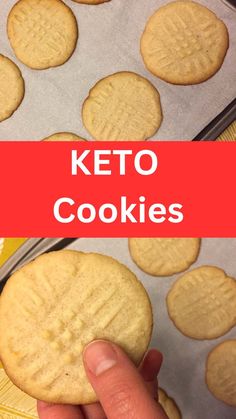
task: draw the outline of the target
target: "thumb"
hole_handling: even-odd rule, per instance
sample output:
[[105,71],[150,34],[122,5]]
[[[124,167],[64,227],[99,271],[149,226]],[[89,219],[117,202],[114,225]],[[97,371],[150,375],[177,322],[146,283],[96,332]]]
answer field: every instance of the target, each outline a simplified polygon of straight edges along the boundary
[[166,419],[166,416],[156,402],[150,395],[141,376],[136,368],[123,351],[117,346],[107,341],[95,341],[87,346],[84,352],[84,362],[86,371],[88,378],[92,385],[108,418],[109,419],[142,419],[146,418],[151,419]]

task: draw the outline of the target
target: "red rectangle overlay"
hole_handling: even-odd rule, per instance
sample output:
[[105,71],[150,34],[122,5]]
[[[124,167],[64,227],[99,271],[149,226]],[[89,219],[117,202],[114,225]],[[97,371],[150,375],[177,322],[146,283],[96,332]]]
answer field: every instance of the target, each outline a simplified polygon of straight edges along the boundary
[[[1,202],[0,207],[0,237],[236,237],[236,202],[235,191],[236,169],[236,144],[230,143],[196,142],[144,142],[140,143],[66,142],[0,142],[0,150]],[[135,164],[137,153],[145,150],[153,152],[157,156],[158,166],[153,174],[145,175],[138,173]],[[72,150],[76,150],[78,156],[88,149],[88,154],[83,163],[90,175],[79,169],[77,175],[72,175]],[[127,155],[125,159],[125,175],[120,172],[123,170],[119,154],[114,154],[114,150],[128,150],[133,153]],[[174,222],[170,221],[172,215],[170,209],[175,204],[181,204],[182,220],[176,221],[179,217],[173,216]],[[72,221],[60,222],[55,216],[55,204],[62,198],[69,199],[70,203],[66,201],[59,206],[60,217]],[[152,160],[145,155],[138,161],[143,170],[148,170]],[[108,162],[100,163],[93,157],[100,149],[100,159]],[[94,174],[95,169],[102,172],[106,170],[112,174]],[[78,218],[78,214],[88,218],[87,223]],[[83,209],[86,203],[95,210]],[[131,217],[122,213],[127,210]],[[104,222],[104,216],[110,222]],[[103,205],[108,205],[105,211]]]

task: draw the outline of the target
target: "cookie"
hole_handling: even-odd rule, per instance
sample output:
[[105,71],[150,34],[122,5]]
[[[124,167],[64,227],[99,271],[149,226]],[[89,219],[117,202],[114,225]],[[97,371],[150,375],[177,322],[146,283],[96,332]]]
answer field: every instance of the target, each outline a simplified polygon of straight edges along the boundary
[[94,339],[105,339],[115,342],[125,350],[135,364],[139,364],[149,344],[152,328],[152,312],[149,299],[143,286],[129,269],[110,257],[98,254],[89,254],[68,250],[63,250],[42,255],[13,274],[4,288],[0,301],[0,358],[9,377],[15,385],[34,398],[54,403],[77,404],[84,404],[93,402],[97,399],[94,391],[89,383],[83,366],[82,353],[85,346]]
[[129,72],[120,72],[109,76],[99,81],[90,91],[88,98],[85,100],[82,111],[82,116],[85,127],[94,139],[102,141],[111,141],[115,140],[126,141],[137,141],[144,140],[154,135],[160,126],[162,121],[162,113],[159,94],[155,87],[145,78],[135,73]]
[[198,256],[200,248],[201,240],[197,238],[129,238],[129,250],[132,258],[137,265],[145,272],[154,276],[167,276],[184,271],[190,267],[196,260]]
[[32,69],[45,69],[58,66],[64,64],[72,55],[76,46],[78,35],[77,21],[71,9],[60,0],[19,0],[10,11],[7,27],[8,35],[11,45],[18,59]]
[[62,132],[60,133],[56,133],[44,139],[44,141],[86,141],[86,140],[80,137],[75,134],[68,132]]
[[213,339],[223,335],[236,325],[236,280],[227,276],[222,269],[212,266],[203,266],[186,273],[175,282],[168,294],[167,299],[167,306],[169,315],[177,328],[186,336],[197,339]]
[[158,400],[164,411],[168,417],[170,419],[181,419],[181,417],[182,417],[178,407],[173,399],[169,397],[165,391],[163,389],[159,388],[158,391]]
[[93,5],[97,5],[103,3],[111,1],[109,0],[72,0],[75,2],[83,4]]
[[8,58],[0,54],[0,122],[7,119],[14,113],[21,103],[23,99],[24,95],[24,81],[20,70],[15,63],[14,63]]
[[209,389],[214,396],[220,400],[228,404],[236,407],[236,340],[229,340],[225,341],[217,346],[209,353],[206,364],[206,382]]
[[148,70],[158,77],[170,83],[182,85],[196,84],[203,82],[211,77],[219,70],[223,63],[229,44],[229,40],[228,31],[224,23],[211,11],[202,5],[191,1],[176,1],[167,4],[156,11],[156,12],[149,20],[141,39],[141,53],[145,64]]

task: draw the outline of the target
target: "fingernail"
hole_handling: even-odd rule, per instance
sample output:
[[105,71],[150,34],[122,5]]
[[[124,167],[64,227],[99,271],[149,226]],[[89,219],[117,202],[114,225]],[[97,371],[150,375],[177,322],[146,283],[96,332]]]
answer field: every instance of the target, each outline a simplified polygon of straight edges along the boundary
[[115,351],[110,343],[105,341],[96,341],[89,344],[86,348],[84,352],[84,361],[87,367],[94,375],[98,376],[113,367],[117,362],[117,355]]

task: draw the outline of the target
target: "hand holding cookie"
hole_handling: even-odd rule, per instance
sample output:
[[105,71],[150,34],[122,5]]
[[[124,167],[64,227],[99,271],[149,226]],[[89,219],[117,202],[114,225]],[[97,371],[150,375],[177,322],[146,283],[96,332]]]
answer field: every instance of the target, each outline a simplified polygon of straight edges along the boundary
[[150,419],[168,419],[161,407],[154,399],[157,392],[157,375],[159,372],[162,361],[162,356],[158,351],[152,350],[147,354],[140,368],[140,374],[122,350],[117,346],[104,341],[97,341],[88,345],[84,352],[84,362],[87,375],[101,403],[92,404],[80,407],[76,406],[55,405],[38,402],[38,411],[40,419],[48,419],[53,417],[55,419],[82,419],[86,418],[91,419],[109,419],[121,417],[125,419],[133,416],[137,419],[147,417]]

